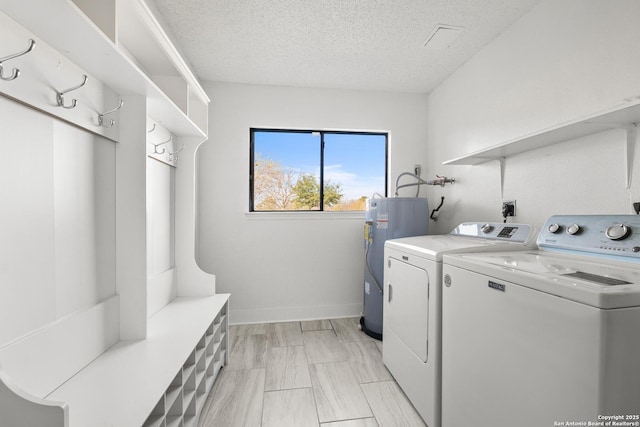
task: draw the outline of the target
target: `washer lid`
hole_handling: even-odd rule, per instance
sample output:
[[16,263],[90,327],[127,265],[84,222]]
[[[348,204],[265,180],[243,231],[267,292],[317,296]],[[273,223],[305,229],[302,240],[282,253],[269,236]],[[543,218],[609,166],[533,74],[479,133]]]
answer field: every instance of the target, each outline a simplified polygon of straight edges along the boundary
[[444,261],[445,265],[453,265],[477,272],[484,275],[542,291],[578,302],[601,308],[616,308],[640,306],[640,271],[636,263],[608,260],[587,256],[561,254],[544,251],[524,251],[475,254],[465,254],[445,256]]

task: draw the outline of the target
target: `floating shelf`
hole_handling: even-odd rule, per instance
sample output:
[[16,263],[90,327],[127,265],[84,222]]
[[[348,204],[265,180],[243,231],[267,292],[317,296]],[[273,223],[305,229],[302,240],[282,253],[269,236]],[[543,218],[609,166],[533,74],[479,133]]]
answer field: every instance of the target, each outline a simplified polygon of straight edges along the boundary
[[608,110],[577,120],[568,122],[537,132],[459,157],[445,161],[442,165],[474,165],[511,156],[588,135],[611,129],[621,128],[629,130],[636,123],[640,122],[640,101],[624,104]]
[[581,137],[612,129],[624,129],[626,133],[626,185],[629,189],[633,162],[633,155],[636,142],[636,124],[640,122],[640,100],[635,100],[607,110],[576,120],[561,124],[521,137],[456,158],[444,161],[442,165],[475,165],[498,159],[501,163],[501,182],[503,182],[504,170],[504,159],[507,157],[560,143]]

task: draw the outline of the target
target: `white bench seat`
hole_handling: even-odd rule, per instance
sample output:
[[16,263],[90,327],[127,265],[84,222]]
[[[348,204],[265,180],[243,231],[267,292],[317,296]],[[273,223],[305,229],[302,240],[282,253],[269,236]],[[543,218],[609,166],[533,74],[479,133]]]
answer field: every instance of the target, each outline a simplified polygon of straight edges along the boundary
[[196,425],[202,407],[220,368],[226,363],[228,343],[228,293],[205,297],[178,297],[148,320],[148,334],[145,340],[119,341],[45,397],[46,401],[63,402],[68,408],[68,427],[129,427],[137,427],[151,425],[169,425],[173,422],[181,420],[185,426]]

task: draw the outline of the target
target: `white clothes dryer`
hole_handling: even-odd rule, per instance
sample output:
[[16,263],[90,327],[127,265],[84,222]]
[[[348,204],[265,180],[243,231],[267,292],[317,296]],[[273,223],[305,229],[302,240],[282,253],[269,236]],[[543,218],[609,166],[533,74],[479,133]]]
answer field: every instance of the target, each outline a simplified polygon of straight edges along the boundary
[[539,250],[444,256],[443,269],[444,278],[443,301],[442,427],[477,425],[499,427],[521,426],[528,427],[571,425],[640,425],[640,215],[594,215],[566,216],[550,216],[538,237]]
[[420,415],[429,427],[439,427],[441,408],[441,305],[442,263],[443,255],[448,253],[523,250],[535,247],[536,231],[528,225],[517,224],[469,222],[461,224],[447,235],[428,235],[388,240],[385,245],[384,295],[383,312],[383,361]]

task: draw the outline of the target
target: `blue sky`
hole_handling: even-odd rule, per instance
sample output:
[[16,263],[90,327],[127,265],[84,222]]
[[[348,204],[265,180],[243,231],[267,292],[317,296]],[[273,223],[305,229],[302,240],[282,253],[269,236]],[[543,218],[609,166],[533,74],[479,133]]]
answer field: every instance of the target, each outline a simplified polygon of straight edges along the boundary
[[[356,199],[362,196],[372,197],[373,192],[384,193],[385,135],[338,134],[325,133],[325,180],[329,179],[332,183],[341,183],[343,192],[346,199]],[[308,174],[319,175],[320,155],[320,133],[259,132],[255,132],[255,151],[264,157],[278,162],[284,167]]]

